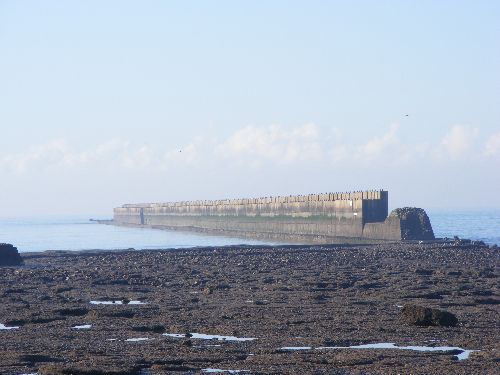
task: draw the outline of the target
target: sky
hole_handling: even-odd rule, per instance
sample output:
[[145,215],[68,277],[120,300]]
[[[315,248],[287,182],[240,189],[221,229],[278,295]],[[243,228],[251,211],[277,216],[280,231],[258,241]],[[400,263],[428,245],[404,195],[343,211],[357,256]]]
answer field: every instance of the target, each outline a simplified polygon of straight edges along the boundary
[[409,206],[447,210],[500,208],[500,1],[462,1],[316,1],[32,1],[0,0],[0,216],[82,214],[111,216],[113,207],[126,203],[270,196],[375,189],[389,189],[390,208]]

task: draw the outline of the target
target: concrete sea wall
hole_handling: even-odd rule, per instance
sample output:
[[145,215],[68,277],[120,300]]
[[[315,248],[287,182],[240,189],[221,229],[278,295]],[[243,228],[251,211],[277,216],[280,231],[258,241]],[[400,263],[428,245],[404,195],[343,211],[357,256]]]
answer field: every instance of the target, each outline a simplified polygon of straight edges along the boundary
[[389,240],[403,240],[401,218],[394,216],[388,218],[388,191],[379,190],[345,193],[334,193],[223,200],[127,204],[114,209],[114,223],[124,225],[140,225],[164,228],[203,231],[228,234],[245,233],[249,235],[275,235],[295,237],[299,236],[332,238],[337,237]]

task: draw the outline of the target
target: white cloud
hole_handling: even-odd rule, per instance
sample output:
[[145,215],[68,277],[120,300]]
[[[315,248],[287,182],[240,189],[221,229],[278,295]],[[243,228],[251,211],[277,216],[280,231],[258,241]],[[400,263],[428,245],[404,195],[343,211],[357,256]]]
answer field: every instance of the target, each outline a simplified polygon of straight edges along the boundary
[[444,137],[441,143],[441,149],[438,150],[439,154],[445,153],[445,154],[453,159],[464,158],[472,148],[476,139],[477,139],[480,129],[461,125],[454,125]]
[[381,136],[377,136],[373,138],[361,146],[360,149],[361,153],[369,157],[378,156],[386,152],[388,148],[395,146],[399,146],[400,144],[399,138],[397,136],[397,132],[399,128],[399,124],[393,124],[387,132]]
[[68,146],[65,140],[61,139],[57,139],[50,142],[34,147],[23,153],[16,153],[4,156],[5,157],[0,158],[0,166],[6,169],[20,173],[21,173],[33,166],[39,166],[51,164],[60,164],[68,152]]
[[118,139],[112,139],[112,140],[102,143],[88,150],[79,152],[66,148],[66,152],[61,157],[61,164],[68,166],[73,166],[98,162],[107,159],[111,161],[128,154],[130,142]]
[[75,150],[65,139],[57,139],[41,145],[29,148],[27,151],[0,156],[0,168],[17,173],[24,173],[30,170],[38,170],[60,168],[64,167],[69,168],[73,168],[94,163],[95,164],[103,165],[103,161],[106,165],[121,163],[126,164],[127,158],[132,160],[132,158],[140,156],[141,149],[134,152],[131,148],[129,142],[117,139],[106,142],[82,151]]
[[487,156],[493,156],[500,155],[500,132],[493,135],[487,140],[485,145],[484,154]]
[[254,164],[259,161],[269,161],[279,164],[284,164],[309,160],[320,160],[323,155],[323,148],[320,141],[320,129],[314,124],[307,124],[290,129],[277,125],[273,125],[266,127],[262,127],[248,126],[237,131],[226,140],[217,146],[217,154],[225,158],[229,158],[234,160],[234,158],[251,159]]
[[398,133],[400,128],[399,124],[392,124],[388,130],[365,141],[360,139],[360,143],[348,143],[340,139],[333,143],[328,145],[330,158],[333,162],[344,161],[366,164],[371,164],[375,162],[383,162],[387,165],[398,165],[406,163],[422,155],[419,151],[423,146],[419,144],[414,145],[404,144],[399,138]]
[[167,150],[163,149],[160,144],[134,144],[127,140],[113,139],[85,149],[77,149],[64,139],[59,139],[19,152],[0,156],[0,170],[21,173],[37,170],[61,170],[65,168],[75,169],[83,166],[96,170],[149,170],[158,169],[165,170],[179,166],[192,168],[217,167],[230,164],[246,167],[264,168],[268,165],[289,166],[304,162],[313,162],[329,168],[340,162],[345,162],[351,165],[368,165],[382,162],[388,166],[412,164],[415,160],[433,160],[437,158],[450,164],[466,156],[478,158],[500,155],[500,133],[493,134],[486,142],[482,151],[474,152],[479,131],[477,128],[456,125],[450,128],[441,141],[418,143],[404,142],[399,135],[401,128],[395,124],[371,139],[349,138],[336,129],[321,128],[313,123],[300,126],[288,127],[273,125],[265,127],[247,126],[236,131],[223,140],[198,137],[182,146]]
[[124,167],[132,169],[144,169],[149,167],[153,163],[157,160],[154,151],[148,146],[144,145],[135,150],[130,150],[125,154],[121,158],[121,162]]

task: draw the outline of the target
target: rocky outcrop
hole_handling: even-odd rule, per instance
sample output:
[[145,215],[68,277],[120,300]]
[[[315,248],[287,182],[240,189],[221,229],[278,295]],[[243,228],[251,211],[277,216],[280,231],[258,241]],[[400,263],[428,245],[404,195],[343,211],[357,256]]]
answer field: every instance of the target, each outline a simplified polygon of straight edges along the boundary
[[397,218],[400,220],[401,232],[401,240],[431,240],[435,239],[432,227],[429,218],[424,209],[412,207],[396,208],[390,213],[389,218]]
[[0,243],[0,266],[14,266],[23,264],[23,260],[19,254],[17,248],[10,244]]
[[401,315],[402,313],[402,318],[405,322],[413,325],[422,326],[454,326],[459,322],[455,315],[449,312],[442,310],[436,309],[415,305],[406,305],[402,308]]

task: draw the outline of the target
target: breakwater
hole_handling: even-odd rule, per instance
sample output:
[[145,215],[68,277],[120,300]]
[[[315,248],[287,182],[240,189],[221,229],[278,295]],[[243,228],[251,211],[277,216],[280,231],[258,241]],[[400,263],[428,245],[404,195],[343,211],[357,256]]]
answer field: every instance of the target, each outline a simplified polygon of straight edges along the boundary
[[435,238],[430,222],[424,210],[415,208],[396,209],[388,215],[388,192],[383,190],[341,193],[332,193],[239,199],[152,203],[125,204],[114,209],[113,223],[120,225],[149,226],[170,229],[191,230],[227,234],[242,234],[258,237],[265,235],[272,236],[318,238],[352,238],[386,240],[397,240],[408,239],[425,240]]

